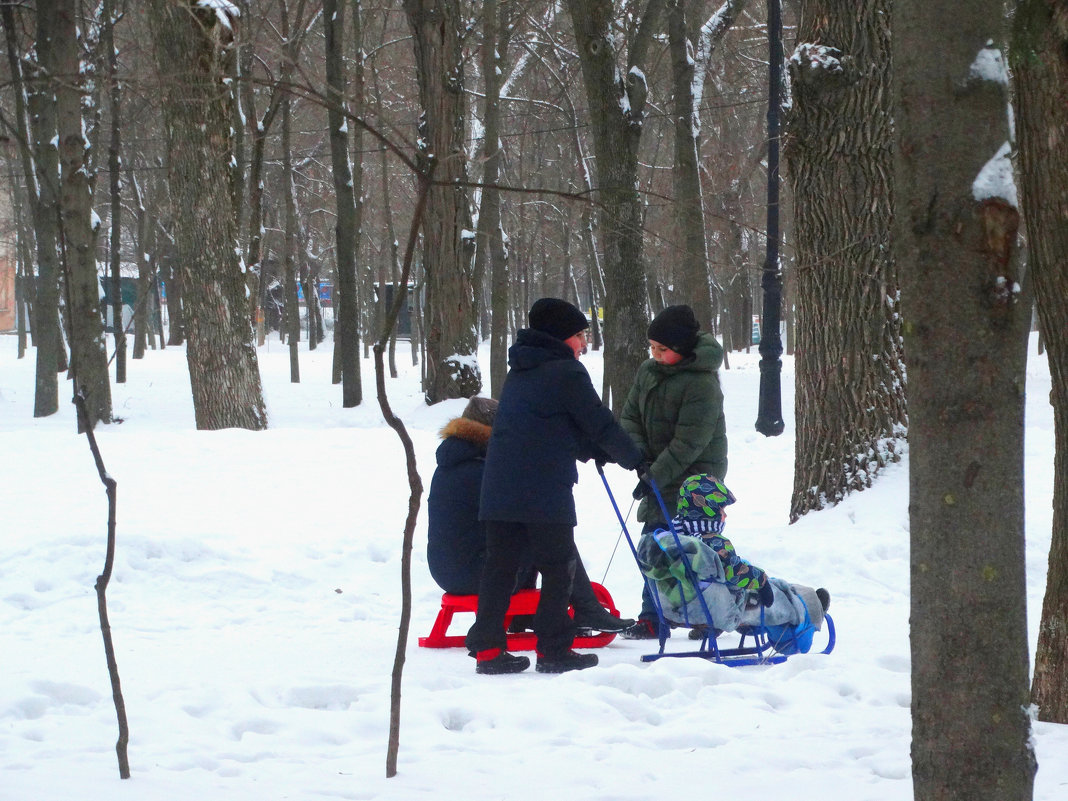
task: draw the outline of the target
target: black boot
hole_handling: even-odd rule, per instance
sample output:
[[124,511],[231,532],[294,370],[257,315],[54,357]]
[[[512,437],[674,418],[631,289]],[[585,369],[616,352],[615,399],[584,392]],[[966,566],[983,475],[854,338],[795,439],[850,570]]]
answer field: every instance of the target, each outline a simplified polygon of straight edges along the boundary
[[575,609],[574,623],[578,629],[590,629],[610,633],[619,633],[629,628],[635,624],[635,620],[616,617],[603,607],[597,604],[596,609]]
[[530,661],[528,657],[514,655],[506,651],[501,651],[497,656],[491,659],[483,659],[478,661],[476,667],[476,673],[487,675],[498,675],[522,672],[529,667]]
[[560,673],[589,668],[598,665],[598,658],[596,654],[578,653],[574,651],[567,651],[560,655],[554,656],[539,655],[536,664],[536,671],[543,673]]
[[828,591],[823,588],[817,588],[816,594],[822,606],[825,614],[829,608],[830,598]]

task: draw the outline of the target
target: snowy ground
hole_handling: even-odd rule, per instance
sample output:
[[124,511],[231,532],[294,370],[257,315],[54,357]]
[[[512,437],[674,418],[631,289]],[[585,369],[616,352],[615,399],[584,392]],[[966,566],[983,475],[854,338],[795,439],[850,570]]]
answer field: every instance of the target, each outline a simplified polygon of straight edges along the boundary
[[[414,609],[404,674],[399,775],[385,779],[390,677],[398,630],[401,538],[408,493],[400,441],[383,423],[374,396],[373,362],[363,362],[366,402],[345,411],[330,376],[330,347],[301,355],[303,384],[288,381],[288,352],[275,341],[259,350],[272,427],[267,432],[195,432],[183,349],[171,348],[129,364],[129,383],[114,388],[114,409],[124,422],[97,431],[107,469],[118,482],[118,553],[108,601],[130,728],[131,780],[120,782],[114,750],[117,729],[98,625],[94,582],[105,561],[106,500],[84,437],[76,436],[68,384],[61,383],[61,413],[33,420],[33,357],[16,361],[14,336],[0,337],[0,639],[0,801],[378,799],[653,799],[723,788],[733,796],[784,795],[795,801],[900,801],[910,798],[907,464],[891,467],[872,489],[787,526],[792,470],[792,360],[784,359],[785,436],[767,439],[753,431],[759,377],[756,354],[733,353],[723,377],[730,439],[730,535],[742,554],[774,574],[830,589],[839,642],[832,656],[802,655],[781,666],[731,669],[692,659],[640,663],[650,644],[618,640],[601,650],[599,668],[560,676],[479,677],[463,649],[427,650],[415,644],[432,626],[440,595],[425,566],[425,508],[421,510],[414,552]],[[1053,431],[1047,363],[1032,350],[1028,383],[1027,463],[1029,626],[1033,648],[1044,587],[1051,515]],[[624,614],[637,614],[640,582],[606,496],[593,467],[580,468],[578,542],[592,578],[606,584]],[[389,382],[391,402],[413,436],[424,486],[429,486],[439,427],[462,410],[462,400],[426,408],[417,391],[418,370],[402,365],[403,377]],[[1068,727],[1036,723],[1036,800],[1060,801],[1068,796]],[[611,485],[626,510],[634,476],[609,468]],[[592,353],[584,359],[599,387],[601,358]]]

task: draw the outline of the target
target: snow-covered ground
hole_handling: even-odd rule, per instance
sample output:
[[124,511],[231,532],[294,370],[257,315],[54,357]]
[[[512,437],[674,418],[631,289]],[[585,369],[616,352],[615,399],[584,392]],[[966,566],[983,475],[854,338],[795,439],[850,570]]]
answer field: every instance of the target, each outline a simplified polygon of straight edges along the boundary
[[[84,436],[76,435],[69,385],[61,382],[61,411],[49,419],[33,420],[33,357],[16,360],[14,336],[0,342],[0,801],[266,801],[272,799],[656,799],[727,792],[733,797],[785,796],[795,801],[901,801],[911,798],[909,700],[907,462],[888,469],[875,486],[836,507],[786,525],[793,464],[792,359],[784,358],[785,435],[768,439],[754,431],[759,377],[756,354],[732,353],[723,377],[730,442],[728,485],[737,496],[727,531],[743,555],[778,576],[829,588],[839,641],[833,655],[801,655],[780,666],[731,669],[697,660],[639,661],[656,646],[618,639],[599,651],[600,667],[566,675],[478,676],[464,649],[429,650],[415,644],[430,628],[441,596],[425,566],[425,495],[413,554],[414,610],[404,672],[398,776],[385,779],[391,674],[400,615],[400,560],[408,491],[400,441],[383,422],[374,395],[373,362],[363,361],[365,404],[342,410],[339,388],[330,384],[330,345],[301,355],[303,384],[288,382],[288,351],[274,340],[259,352],[270,416],[269,431],[195,432],[184,350],[152,351],[129,367],[129,383],[112,388],[119,423],[97,429],[105,464],[118,483],[118,550],[108,604],[130,728],[131,780],[120,782],[114,748],[117,728],[98,623],[94,583],[106,555],[106,499]],[[1029,629],[1033,649],[1044,587],[1050,532],[1054,440],[1046,361],[1032,350],[1029,368],[1026,466]],[[625,615],[637,614],[641,581],[593,466],[580,467],[578,544],[592,578],[607,585]],[[418,391],[418,369],[402,364],[402,377],[388,382],[391,401],[414,439],[424,487],[429,485],[440,426],[463,409],[463,400],[426,407]],[[1068,727],[1036,722],[1036,800],[1061,801],[1068,795]],[[609,467],[610,482],[625,511],[634,475]],[[600,387],[601,357],[592,352],[584,361]],[[459,616],[452,631],[463,633],[471,617]]]

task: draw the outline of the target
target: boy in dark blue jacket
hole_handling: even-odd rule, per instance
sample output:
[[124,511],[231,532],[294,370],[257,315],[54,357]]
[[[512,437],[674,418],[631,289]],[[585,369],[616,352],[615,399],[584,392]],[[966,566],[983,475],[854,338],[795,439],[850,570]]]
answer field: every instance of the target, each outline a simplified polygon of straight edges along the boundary
[[509,367],[487,452],[480,502],[480,519],[486,523],[487,555],[480,586],[478,613],[465,643],[477,660],[477,673],[516,673],[529,667],[529,659],[507,653],[504,622],[516,573],[525,551],[542,576],[542,590],[533,628],[537,634],[538,672],[557,673],[597,665],[597,655],[572,652],[574,625],[567,611],[575,567],[574,527],[577,523],[572,489],[577,480],[576,460],[598,459],[615,462],[630,470],[642,467],[642,453],[602,403],[578,357],[585,352],[588,322],[581,310],[561,299],[543,298],[533,304],[528,315],[529,328],[521,329],[509,353]]

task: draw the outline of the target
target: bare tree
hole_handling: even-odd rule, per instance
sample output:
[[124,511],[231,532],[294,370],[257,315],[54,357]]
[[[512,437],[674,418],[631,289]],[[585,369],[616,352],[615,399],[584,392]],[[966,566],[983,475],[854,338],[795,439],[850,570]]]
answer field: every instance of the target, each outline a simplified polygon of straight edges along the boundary
[[255,430],[266,428],[267,420],[246,300],[246,290],[239,257],[235,251],[238,233],[230,190],[232,147],[232,29],[238,20],[222,16],[227,12],[180,0],[152,0],[147,8],[160,75],[172,82],[160,96],[166,121],[170,186],[175,212],[175,238],[177,269],[181,270],[188,342],[187,355],[198,430],[237,427]]
[[1051,372],[1056,444],[1054,469],[1053,530],[1031,696],[1041,720],[1068,724],[1068,559],[1068,334],[1064,324],[1068,292],[1068,140],[1068,8],[1066,0],[1021,0],[1016,4],[1010,55],[1015,88],[1014,101],[1023,210],[1028,232],[1029,265]]
[[464,68],[460,38],[464,23],[458,0],[404,0],[404,8],[413,34],[421,108],[419,162],[423,175],[432,174],[434,185],[430,188],[423,228],[423,264],[426,292],[423,324],[427,350],[425,395],[428,403],[476,394],[481,389],[481,375],[474,355],[477,351],[470,263],[474,242],[466,191],[466,161],[464,147]]
[[98,222],[94,221],[93,198],[82,105],[86,80],[81,67],[80,38],[73,4],[43,0],[37,4],[40,12],[53,15],[55,21],[52,71],[56,81],[56,114],[61,174],[59,195],[62,251],[64,258],[70,328],[71,360],[75,382],[75,392],[85,397],[86,415],[78,422],[93,427],[99,422],[111,422],[111,394],[100,301],[100,288],[96,258]]
[[617,18],[612,0],[567,0],[584,80],[596,162],[595,172],[605,270],[605,385],[610,389],[612,406],[620,407],[639,364],[648,356],[644,325],[647,320],[647,286],[643,256],[643,223],[642,204],[638,189],[638,151],[646,108],[648,86],[643,66],[664,6],[664,0],[650,0],[643,13],[628,24],[622,53],[615,43],[621,40],[612,29]]
[[[323,0],[329,124],[332,167],[338,219],[335,227],[336,251],[337,293],[334,300],[336,333],[335,341],[340,354],[343,408],[355,407],[363,401],[359,354],[359,320],[356,272],[356,255],[360,234],[355,190],[348,152],[348,122],[343,103],[346,81],[343,55],[345,4],[334,0]],[[353,3],[354,31],[359,34],[359,0]]]
[[38,5],[35,21],[34,61],[28,62],[29,70],[23,71],[20,55],[23,51],[19,41],[14,3],[4,2],[0,5],[15,95],[15,111],[21,142],[20,153],[25,177],[36,246],[37,278],[33,307],[32,324],[36,349],[36,369],[34,417],[53,415],[58,409],[58,372],[65,367],[65,352],[59,319],[58,207],[59,161],[56,140],[56,113],[53,88],[46,65],[53,62],[55,20],[48,8]]
[[[996,157],[1007,152],[1007,75],[996,43],[1005,39],[1001,0],[897,0],[894,7],[893,56],[895,74],[896,176],[895,256],[901,278],[906,362],[909,382],[912,741],[913,784],[916,801],[1024,801],[1031,798],[1036,764],[1030,734],[1024,545],[1023,462],[1025,362],[1031,303],[1019,302],[1021,277],[1016,243],[1019,220],[1008,162]],[[996,520],[991,520],[991,500],[996,498]],[[1008,174],[1008,182],[989,179]]]

